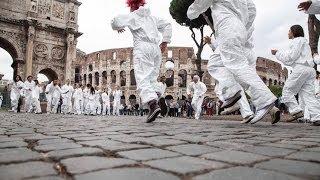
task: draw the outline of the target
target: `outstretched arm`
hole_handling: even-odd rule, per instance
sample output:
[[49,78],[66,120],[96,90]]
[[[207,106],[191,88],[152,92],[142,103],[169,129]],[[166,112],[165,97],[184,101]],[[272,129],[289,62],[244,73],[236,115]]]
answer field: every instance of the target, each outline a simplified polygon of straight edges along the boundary
[[288,50],[284,51],[277,51],[274,53],[277,59],[282,62],[286,65],[290,65],[294,63],[299,57],[300,56],[303,44],[304,43],[300,40],[296,41],[292,40],[295,41],[291,43],[293,43]]
[[212,4],[214,0],[195,0],[193,4],[192,3],[188,9],[187,14],[188,18],[192,20],[198,18],[200,15],[201,14],[205,12],[209,9]]
[[165,20],[160,18],[156,18],[157,27],[158,31],[162,34],[163,38],[162,42],[170,43],[171,42],[172,32],[172,27],[171,23]]

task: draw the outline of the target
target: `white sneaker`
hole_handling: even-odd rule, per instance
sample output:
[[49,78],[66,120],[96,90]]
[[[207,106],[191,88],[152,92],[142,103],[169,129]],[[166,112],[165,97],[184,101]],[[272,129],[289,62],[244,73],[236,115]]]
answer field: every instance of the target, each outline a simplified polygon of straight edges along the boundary
[[256,112],[255,117],[249,122],[252,124],[254,124],[262,120],[269,112],[274,106],[274,103],[271,104],[260,110]]

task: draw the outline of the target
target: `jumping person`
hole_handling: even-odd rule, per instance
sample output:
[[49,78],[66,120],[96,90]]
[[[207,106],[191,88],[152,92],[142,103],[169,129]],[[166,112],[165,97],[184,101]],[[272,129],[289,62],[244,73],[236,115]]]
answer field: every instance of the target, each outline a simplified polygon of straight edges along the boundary
[[[221,112],[222,115],[226,115],[234,112],[238,110],[240,110],[241,115],[243,119],[244,120],[240,122],[242,123],[248,123],[254,118],[254,114],[251,109],[243,88],[240,85],[235,79],[233,75],[230,73],[226,67],[224,67],[219,52],[218,42],[212,40],[214,39],[207,36],[204,39],[205,43],[206,43],[211,47],[214,52],[212,56],[210,58],[208,65],[208,70],[210,74],[217,82],[215,89],[215,91],[219,99],[223,102],[225,102],[223,90],[229,88],[226,86],[233,87],[236,89],[241,91],[240,93],[241,97],[238,102],[234,105],[228,108],[225,108],[223,112]],[[255,65],[255,63],[254,62],[250,63]]]
[[[149,8],[145,7],[145,0],[127,0],[127,3],[130,8],[131,13],[127,15],[120,15],[113,19],[111,24],[113,29],[116,30],[120,33],[124,32],[126,27],[128,27],[133,35],[134,46],[133,57],[136,81],[137,81],[137,89],[139,92],[142,100],[142,104],[148,104],[150,110],[146,122],[149,123],[155,121],[161,110],[157,101],[158,97],[154,85],[157,81],[157,76],[158,78],[162,59],[162,55],[161,53],[166,51],[167,45],[170,41],[172,34],[172,28],[170,23],[162,19],[152,16]],[[160,33],[162,34],[162,40],[160,35]]]
[[197,75],[196,74],[193,78],[193,82],[190,83],[187,89],[187,94],[189,98],[192,96],[192,100],[191,104],[193,108],[195,111],[195,119],[199,119],[201,114],[202,109],[202,105],[204,98],[204,94],[206,93],[207,89],[206,85],[202,82],[200,81],[200,77]]
[[86,114],[89,115],[96,115],[97,111],[96,100],[96,92],[94,88],[95,87],[90,87],[90,90],[87,98],[86,109]]
[[[248,42],[248,37],[250,24],[247,20],[255,18],[250,18],[250,12],[250,8],[254,7],[252,0],[241,0],[237,1],[233,0],[221,0],[217,1],[213,0],[195,0],[193,4],[189,8],[187,12],[188,19],[195,19],[210,8],[211,8],[213,21],[215,26],[216,36],[219,42],[219,54],[221,57],[223,65],[227,69],[229,73],[233,75],[238,83],[245,89],[249,89],[252,102],[257,110],[254,119],[251,120],[251,123],[255,123],[261,120],[270,112],[272,116],[272,124],[277,123],[280,119],[280,111],[275,106],[275,102],[277,99],[260,78],[257,74],[255,69],[249,63],[250,58],[248,56],[246,45]],[[240,99],[238,94],[242,91],[238,91],[231,87],[226,86],[225,93],[225,100],[227,103],[222,106],[227,107],[233,105]]]
[[293,116],[293,120],[303,117],[303,110],[296,100],[295,95],[298,94],[300,98],[302,98],[310,115],[312,124],[316,126],[320,126],[320,102],[315,96],[315,86],[316,72],[313,67],[314,65],[311,53],[311,50],[307,40],[304,36],[304,32],[303,28],[299,25],[295,25],[290,28],[288,35],[290,41],[291,39],[289,49],[285,50],[271,50],[271,53],[276,56],[277,59],[285,64],[285,65],[290,66],[293,68],[292,72],[285,83],[283,90],[282,101],[288,106],[290,114]]

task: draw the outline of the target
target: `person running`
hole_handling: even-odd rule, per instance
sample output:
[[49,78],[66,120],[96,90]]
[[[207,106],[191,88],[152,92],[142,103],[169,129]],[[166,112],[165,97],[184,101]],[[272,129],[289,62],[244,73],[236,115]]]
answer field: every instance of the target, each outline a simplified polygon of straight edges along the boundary
[[37,114],[41,114],[42,113],[40,101],[40,93],[44,92],[43,91],[43,89],[41,85],[38,80],[34,80],[35,87],[33,89],[31,95],[32,93],[32,108],[30,112],[32,112],[32,111]]
[[[154,87],[158,77],[163,55],[161,53],[166,51],[167,45],[170,41],[172,34],[172,28],[170,23],[160,18],[151,15],[151,12],[149,8],[145,7],[145,0],[127,0],[127,3],[130,8],[131,13],[126,15],[120,15],[113,19],[111,24],[113,29],[120,33],[124,32],[126,27],[128,27],[133,35],[134,46],[133,57],[136,81],[137,81],[137,89],[142,100],[142,104],[149,104],[149,114],[146,122],[149,123],[155,121],[161,110],[157,101],[158,97]],[[163,35],[161,39],[160,33]]]
[[110,88],[106,88],[105,90],[104,88],[104,91],[101,96],[102,98],[102,108],[103,106],[102,114],[103,116],[107,115],[110,116],[110,100],[111,90]]
[[[221,0],[217,1],[213,0],[195,0],[188,9],[187,14],[188,18],[192,20],[197,18],[211,7],[213,21],[215,26],[216,34],[219,44],[219,52],[223,65],[242,87],[249,90],[252,101],[257,110],[254,118],[250,121],[252,124],[262,120],[270,112],[272,116],[272,124],[277,123],[280,119],[280,111],[275,106],[275,102],[277,99],[260,78],[256,72],[255,68],[249,64],[251,57],[249,57],[252,53],[247,52],[248,50],[247,45],[249,37],[250,31],[253,32],[252,25],[253,22],[247,20],[255,20],[249,16],[255,16],[255,6],[252,0],[241,0],[237,1],[233,0]],[[240,99],[238,94],[242,92],[230,86],[224,86],[229,87],[222,92],[225,94],[225,102],[222,107],[229,107],[235,104]],[[222,82],[227,82],[227,80]]]
[[192,100],[191,104],[193,108],[195,111],[195,118],[197,121],[200,117],[202,109],[202,105],[204,98],[204,94],[206,93],[207,89],[206,85],[202,82],[200,81],[200,77],[197,75],[196,74],[193,78],[193,82],[190,83],[187,89],[187,94],[190,99],[192,96]]
[[73,95],[74,103],[73,105],[74,109],[74,113],[78,115],[81,115],[83,112],[83,92],[81,86],[77,83],[75,87],[74,93]]
[[304,36],[304,32],[303,28],[299,25],[295,25],[290,28],[288,35],[289,40],[290,38],[290,44],[289,49],[281,50],[272,49],[271,53],[276,56],[277,59],[282,62],[287,66],[289,66],[293,68],[292,72],[285,83],[283,90],[282,101],[288,106],[290,114],[294,117],[292,120],[296,120],[304,116],[303,110],[296,100],[295,95],[299,95],[300,98],[303,98],[303,101],[310,115],[312,124],[315,126],[320,126],[320,101],[316,98],[315,93],[315,86],[316,72],[314,68],[313,69],[314,64],[312,56],[310,47],[307,40]]
[[17,113],[18,111],[18,107],[20,96],[21,98],[22,91],[25,87],[25,85],[22,81],[22,79],[20,75],[16,75],[13,80],[14,81],[9,82],[9,85],[11,85],[10,100],[11,98],[11,111]]
[[33,105],[32,92],[35,87],[36,86],[34,81],[33,80],[33,76],[28,76],[26,81],[24,83],[25,88],[24,89],[25,104],[25,108],[26,112],[30,113],[32,111],[33,107]]

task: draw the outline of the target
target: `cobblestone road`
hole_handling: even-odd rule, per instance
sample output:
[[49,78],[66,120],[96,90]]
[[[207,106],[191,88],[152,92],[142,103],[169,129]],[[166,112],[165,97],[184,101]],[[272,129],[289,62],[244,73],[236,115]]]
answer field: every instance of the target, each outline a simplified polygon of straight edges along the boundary
[[50,115],[12,114],[0,111],[0,180],[15,179],[38,179],[51,180],[66,179],[93,180],[97,179],[110,180],[192,180],[231,180],[235,179],[248,180],[266,180],[279,179],[283,180],[308,179],[320,179],[320,127],[314,127],[304,124],[293,124],[281,123],[275,126],[263,122],[256,125],[242,125],[235,121],[200,121],[181,119],[163,119],[152,124],[145,124],[140,117],[97,117],[62,115]]

